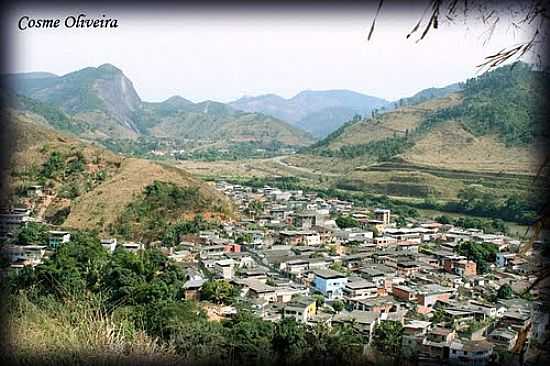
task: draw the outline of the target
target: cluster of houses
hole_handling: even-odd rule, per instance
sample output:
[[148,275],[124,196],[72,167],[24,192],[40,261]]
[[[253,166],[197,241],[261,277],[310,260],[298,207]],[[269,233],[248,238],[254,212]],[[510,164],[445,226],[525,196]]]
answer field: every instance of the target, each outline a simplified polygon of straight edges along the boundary
[[[182,298],[199,300],[202,287],[209,277],[226,280],[240,291],[240,300],[248,303],[262,319],[275,321],[288,317],[309,325],[349,323],[364,335],[366,353],[378,324],[387,321],[399,322],[403,325],[402,354],[422,364],[485,365],[503,356],[521,363],[529,359],[531,346],[534,342],[540,344],[546,339],[550,319],[544,310],[547,306],[535,295],[519,297],[533,283],[536,264],[528,259],[530,255],[536,255],[537,245],[524,254],[519,251],[521,242],[503,234],[486,234],[479,230],[456,227],[427,220],[407,220],[407,226],[398,227],[389,209],[355,207],[353,203],[336,199],[323,199],[313,193],[296,190],[281,190],[273,187],[253,188],[220,181],[215,188],[229,196],[241,213],[239,221],[226,221],[218,229],[185,235],[177,247],[161,248],[167,256],[184,267],[189,277],[182,290]],[[48,249],[53,250],[70,239],[70,233],[51,230],[49,243],[43,246],[3,246],[2,251],[15,263],[25,258],[25,265],[37,265]],[[487,273],[480,273],[475,261],[458,254],[457,247],[464,241],[497,246],[498,252]],[[135,252],[144,248],[142,243],[117,243],[117,239],[104,239],[101,244],[111,253],[118,245]],[[515,294],[512,298],[498,298],[498,289],[508,284]],[[336,223],[336,217],[351,217],[352,227],[340,228]],[[236,310],[225,306],[222,315],[231,316]],[[0,216],[0,228],[3,224],[4,216]]]

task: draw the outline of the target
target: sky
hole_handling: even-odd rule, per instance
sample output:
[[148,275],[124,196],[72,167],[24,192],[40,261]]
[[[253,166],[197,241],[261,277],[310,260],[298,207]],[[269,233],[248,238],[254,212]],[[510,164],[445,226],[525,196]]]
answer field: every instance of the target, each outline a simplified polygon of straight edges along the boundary
[[[12,9],[7,24],[9,47],[8,72],[46,71],[61,75],[86,67],[110,63],[121,69],[132,82],[140,97],[146,101],[162,101],[174,95],[180,95],[195,102],[206,100],[226,102],[242,97],[273,93],[288,98],[303,90],[347,89],[391,100],[409,96],[427,87],[440,87],[476,76],[479,71],[476,67],[485,57],[526,38],[530,30],[522,33],[503,26],[496,29],[489,42],[485,45],[488,27],[474,20],[454,24],[442,23],[438,30],[429,32],[424,41],[415,42],[418,37],[405,37],[422,15],[425,7],[420,5],[397,8],[382,7],[371,41],[367,41],[367,35],[376,9],[374,4],[359,8],[339,9],[302,8],[298,9],[275,8],[249,9],[225,9],[186,7],[151,10],[132,10],[120,8],[70,8],[44,9],[28,7]],[[17,23],[23,14],[36,19],[65,17],[85,13],[88,18],[117,18],[119,27],[115,29],[18,29]]]

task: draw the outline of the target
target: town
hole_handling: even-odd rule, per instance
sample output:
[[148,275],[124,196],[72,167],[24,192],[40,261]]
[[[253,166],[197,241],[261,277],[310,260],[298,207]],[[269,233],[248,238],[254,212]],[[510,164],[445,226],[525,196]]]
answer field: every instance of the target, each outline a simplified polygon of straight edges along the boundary
[[[299,190],[284,190],[268,186],[256,188],[216,180],[215,188],[229,197],[239,212],[239,219],[222,222],[219,226],[193,234],[186,234],[178,244],[170,247],[160,246],[162,253],[185,270],[187,281],[181,290],[182,299],[201,302],[210,320],[230,319],[239,311],[232,301],[204,301],[203,288],[210,282],[223,282],[237,290],[238,301],[247,305],[261,319],[275,322],[289,318],[306,325],[324,324],[330,327],[336,324],[350,324],[363,338],[363,353],[368,355],[376,342],[376,330],[388,323],[401,324],[399,352],[403,359],[415,359],[419,364],[486,365],[496,360],[524,364],[529,359],[532,345],[544,343],[550,322],[534,282],[536,269],[544,264],[543,241],[536,241],[527,247],[527,242],[498,232],[490,233],[426,219],[398,219],[391,210],[380,207],[358,207],[353,202],[319,197],[316,193]],[[10,208],[0,213],[0,234],[5,242],[0,251],[7,262],[3,274],[39,266],[60,247],[71,241],[71,230],[49,230],[47,239],[42,245],[20,245],[16,233],[24,227],[37,221],[30,208]],[[128,242],[106,237],[100,242],[107,252],[113,253],[117,247],[138,253],[154,243]],[[46,194],[41,186],[32,186],[30,195],[39,201]]]

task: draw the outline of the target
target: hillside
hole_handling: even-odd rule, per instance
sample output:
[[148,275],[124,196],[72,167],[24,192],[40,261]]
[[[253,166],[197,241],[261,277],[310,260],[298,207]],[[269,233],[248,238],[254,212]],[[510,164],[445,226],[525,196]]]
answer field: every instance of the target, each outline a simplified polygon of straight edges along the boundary
[[72,133],[84,138],[102,143],[117,150],[117,145],[126,144],[139,138],[147,138],[149,142],[168,137],[177,148],[192,148],[197,144],[216,144],[225,146],[242,141],[252,141],[260,147],[264,145],[273,146],[304,146],[314,141],[309,134],[282,121],[261,114],[238,112],[228,105],[211,101],[193,103],[178,95],[160,103],[149,103],[141,100],[131,82],[121,70],[110,64],[106,64],[96,68],[90,67],[61,76],[45,73],[12,74],[7,76],[12,88],[11,107],[19,112],[32,113],[35,120],[41,119],[47,124],[59,130]]
[[318,155],[338,157],[347,159],[363,157],[371,162],[381,162],[397,158],[406,162],[442,167],[471,170],[514,172],[533,172],[544,119],[540,112],[548,82],[544,74],[532,70],[524,63],[513,66],[505,66],[466,82],[462,92],[452,93],[442,98],[431,99],[414,105],[405,105],[395,110],[380,114],[368,119],[352,120],[326,138],[304,151]]
[[[232,216],[232,207],[228,201],[212,187],[188,174],[184,170],[146,160],[121,157],[99,147],[62,134],[48,127],[43,126],[25,115],[13,116],[15,123],[14,153],[11,163],[10,186],[12,190],[12,202],[24,201],[34,203],[37,215],[47,221],[64,227],[98,229],[104,232],[111,231],[112,226],[135,200],[139,200],[145,194],[147,187],[156,184],[171,184],[179,190],[193,192],[189,203],[174,208],[171,217],[174,221],[188,219],[198,214],[208,217]],[[51,193],[42,200],[36,201],[26,195],[26,187],[32,184],[40,184],[51,189]],[[140,239],[139,232],[133,232],[132,239]]]
[[389,102],[383,99],[346,90],[327,90],[325,91],[304,91],[291,98],[287,99],[271,94],[254,97],[243,97],[229,104],[236,109],[249,112],[264,113],[288,122],[305,130],[317,137],[323,137],[337,128],[356,114],[370,114],[374,109],[391,106]]
[[246,113],[233,110],[226,104],[210,101],[195,104],[171,98],[161,103],[149,103],[145,105],[142,123],[148,135],[159,137],[176,136],[180,139],[207,140],[222,146],[245,141],[253,141],[261,145],[267,145],[274,142],[284,145],[305,146],[314,141],[307,133],[286,123],[269,116],[257,113]]

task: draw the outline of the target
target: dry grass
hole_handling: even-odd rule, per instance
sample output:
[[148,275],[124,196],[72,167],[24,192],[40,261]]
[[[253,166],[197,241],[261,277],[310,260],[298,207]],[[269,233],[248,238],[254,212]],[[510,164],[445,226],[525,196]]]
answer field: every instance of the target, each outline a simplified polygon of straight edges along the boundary
[[447,122],[432,129],[429,133],[418,140],[413,147],[401,157],[408,162],[442,168],[449,168],[472,171],[519,173],[525,173],[534,174],[540,164],[539,155],[536,150],[536,146],[532,145],[528,148],[524,147],[510,147],[499,141],[496,136],[486,136],[476,137],[467,131],[458,122]]
[[[233,214],[230,202],[212,187],[183,170],[179,168],[147,160],[124,158],[100,147],[90,145],[74,137],[66,136],[35,122],[32,118],[24,116],[18,116],[15,123],[16,129],[16,147],[11,168],[20,172],[33,166],[38,167],[47,159],[52,151],[58,151],[64,153],[81,151],[88,162],[100,161],[102,168],[106,168],[108,177],[105,181],[70,202],[71,211],[64,225],[76,229],[95,229],[106,230],[107,225],[115,220],[132,200],[143,191],[144,187],[150,184],[155,180],[170,182],[182,187],[199,187],[199,193],[202,200],[208,202],[205,212],[201,212],[206,216],[225,215],[231,216]],[[90,173],[98,169],[97,164],[88,164],[87,168]],[[52,207],[65,207],[60,202],[54,201]],[[10,185],[15,187],[19,178],[15,178]]]
[[22,295],[10,299],[7,321],[8,339],[8,348],[15,362],[21,364],[38,361],[42,363],[60,364],[67,363],[95,364],[99,362],[136,364],[143,362],[176,360],[174,349],[145,334],[143,330],[137,330],[126,320],[117,320],[97,308],[94,304],[81,301],[62,304],[51,302],[43,306],[37,306]]
[[450,107],[459,104],[462,99],[461,94],[452,94],[444,98],[436,99],[427,101],[414,106],[400,108],[394,111],[385,113],[373,120],[369,119],[358,123],[346,129],[344,133],[338,137],[329,144],[329,149],[336,150],[345,145],[363,144],[391,137],[395,134],[403,136],[408,128],[409,132],[418,127],[427,113],[438,109]]

